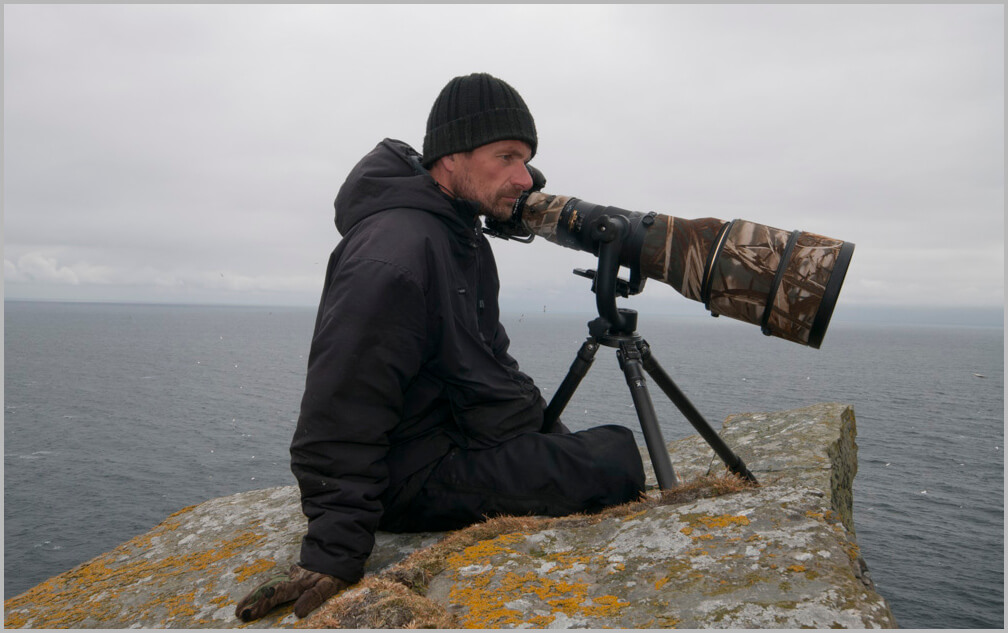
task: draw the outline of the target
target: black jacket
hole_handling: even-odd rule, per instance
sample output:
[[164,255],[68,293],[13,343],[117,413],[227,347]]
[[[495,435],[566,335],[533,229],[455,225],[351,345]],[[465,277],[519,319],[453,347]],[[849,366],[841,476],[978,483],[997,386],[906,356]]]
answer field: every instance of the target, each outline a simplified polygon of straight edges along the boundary
[[308,362],[306,386],[291,448],[292,469],[298,480],[308,527],[301,549],[301,565],[354,583],[360,578],[385,506],[409,476],[431,466],[454,446],[482,448],[542,428],[545,403],[535,385],[508,354],[509,339],[499,321],[497,268],[490,246],[480,230],[475,205],[447,197],[420,163],[418,153],[400,141],[385,139],[352,169],[336,199],[336,225],[343,238],[330,257]]

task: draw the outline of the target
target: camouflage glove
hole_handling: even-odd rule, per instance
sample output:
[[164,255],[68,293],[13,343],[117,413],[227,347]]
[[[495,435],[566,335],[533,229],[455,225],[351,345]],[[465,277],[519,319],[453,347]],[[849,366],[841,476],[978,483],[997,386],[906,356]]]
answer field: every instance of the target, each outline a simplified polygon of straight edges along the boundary
[[513,205],[511,218],[505,221],[500,220],[487,216],[484,222],[484,229],[486,233],[494,237],[513,240],[525,243],[531,242],[535,236],[521,223],[525,202],[530,192],[539,192],[546,185],[546,178],[542,172],[530,164],[526,164],[526,168],[532,180],[532,185],[529,190],[523,192]]
[[261,618],[278,605],[295,600],[294,612],[298,618],[303,618],[330,598],[349,586],[349,584],[335,577],[305,569],[296,564],[286,573],[277,573],[259,585],[239,602],[235,611],[235,616],[245,622]]

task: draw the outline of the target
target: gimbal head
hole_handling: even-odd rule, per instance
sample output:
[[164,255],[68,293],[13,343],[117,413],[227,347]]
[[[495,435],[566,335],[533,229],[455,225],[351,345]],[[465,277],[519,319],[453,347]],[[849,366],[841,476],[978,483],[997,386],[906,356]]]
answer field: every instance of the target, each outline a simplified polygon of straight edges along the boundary
[[594,223],[590,230],[590,235],[597,244],[598,263],[597,270],[575,269],[574,274],[592,279],[592,291],[596,296],[596,304],[599,316],[609,323],[611,330],[617,333],[630,334],[636,330],[637,318],[636,311],[616,308],[616,295],[626,297],[640,293],[647,279],[641,275],[639,261],[630,261],[630,280],[625,280],[618,277],[621,255],[626,240],[631,230],[630,221],[621,215],[601,215]]

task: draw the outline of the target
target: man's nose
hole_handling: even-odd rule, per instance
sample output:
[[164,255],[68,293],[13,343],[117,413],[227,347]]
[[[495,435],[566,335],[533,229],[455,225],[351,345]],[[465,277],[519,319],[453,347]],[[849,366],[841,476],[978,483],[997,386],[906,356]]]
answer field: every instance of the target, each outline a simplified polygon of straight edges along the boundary
[[517,168],[512,176],[512,183],[523,191],[525,191],[531,188],[533,183],[531,175],[525,165],[523,164]]

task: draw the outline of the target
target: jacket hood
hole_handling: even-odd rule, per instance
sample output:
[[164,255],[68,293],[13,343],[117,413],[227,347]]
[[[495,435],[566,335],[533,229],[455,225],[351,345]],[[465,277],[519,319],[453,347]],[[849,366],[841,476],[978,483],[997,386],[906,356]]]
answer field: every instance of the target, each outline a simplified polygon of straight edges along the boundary
[[476,207],[464,201],[453,201],[444,194],[428,171],[422,167],[420,155],[411,147],[402,141],[386,138],[358,162],[348,175],[335,200],[335,224],[340,234],[345,236],[350,229],[363,219],[385,210],[396,208],[410,208],[419,209],[441,216],[458,230],[471,231],[476,219]]

